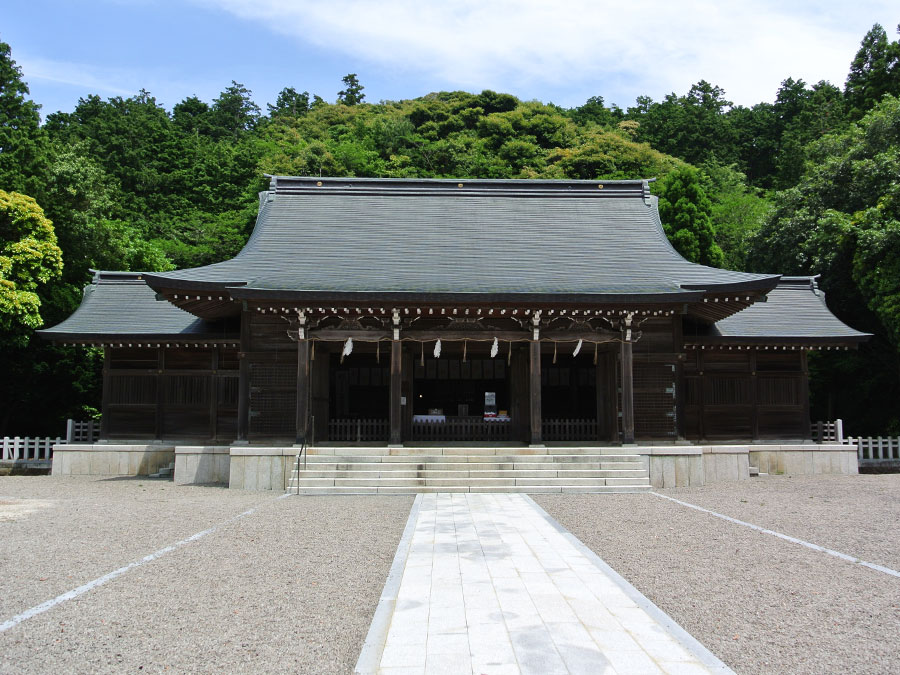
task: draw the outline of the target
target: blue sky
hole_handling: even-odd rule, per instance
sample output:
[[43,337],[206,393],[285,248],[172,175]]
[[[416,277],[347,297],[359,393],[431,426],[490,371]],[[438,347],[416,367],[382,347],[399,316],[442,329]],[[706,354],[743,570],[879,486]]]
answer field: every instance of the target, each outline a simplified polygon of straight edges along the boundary
[[369,0],[14,0],[4,7],[0,24],[0,40],[8,43],[43,114],[74,108],[80,96],[129,96],[144,87],[168,108],[191,94],[211,102],[233,79],[247,86],[263,109],[287,85],[334,100],[344,74],[357,72],[369,102],[414,98],[435,90],[494,90],[571,107],[595,95],[627,108],[641,93],[658,100],[670,92],[685,93],[691,84],[703,78],[725,89],[727,98],[744,106],[773,99],[780,82],[788,76],[814,82],[824,78],[842,86],[850,63],[865,32],[878,21],[894,40],[900,15],[896,1],[860,0],[856,2],[745,0],[611,2],[607,0]]

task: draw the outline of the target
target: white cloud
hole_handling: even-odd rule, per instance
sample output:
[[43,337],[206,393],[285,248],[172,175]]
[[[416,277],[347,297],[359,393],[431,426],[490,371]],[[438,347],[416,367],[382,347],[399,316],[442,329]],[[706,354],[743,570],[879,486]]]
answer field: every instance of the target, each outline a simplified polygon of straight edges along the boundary
[[128,82],[137,78],[131,73],[120,69],[99,67],[91,65],[43,58],[31,58],[27,57],[17,57],[17,63],[22,69],[25,81],[42,80],[115,95],[129,96],[137,92],[140,87],[130,88]]
[[794,3],[772,0],[696,0],[690,3],[661,0],[630,2],[603,0],[460,0],[442,3],[420,0],[192,0],[197,4],[265,24],[269,29],[327,49],[336,50],[396,72],[414,74],[466,89],[493,88],[504,90],[553,87],[602,93],[606,83],[616,81],[618,91],[652,94],[656,99],[670,91],[682,93],[701,78],[722,86],[731,100],[745,104],[772,99],[780,81],[789,76],[814,82],[824,78],[842,86],[851,59],[865,31],[875,22],[895,20],[895,4],[881,1]]

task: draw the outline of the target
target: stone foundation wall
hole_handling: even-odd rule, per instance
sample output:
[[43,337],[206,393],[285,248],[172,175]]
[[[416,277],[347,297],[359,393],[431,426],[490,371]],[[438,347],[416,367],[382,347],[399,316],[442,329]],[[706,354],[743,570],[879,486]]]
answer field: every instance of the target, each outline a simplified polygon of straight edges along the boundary
[[175,451],[175,466],[174,479],[176,484],[221,484],[228,485],[230,480],[230,467],[231,459],[229,446],[176,446]]
[[754,467],[762,474],[812,475],[817,474],[839,474],[850,475],[858,473],[856,447],[847,445],[810,443],[787,445],[731,445],[685,446],[635,448],[639,453],[648,455],[650,471],[650,482],[653,487],[660,488],[697,486],[712,483],[746,480],[750,478],[750,467]]
[[153,474],[175,461],[175,446],[155,444],[129,445],[107,444],[62,444],[54,447],[51,475],[139,476]]
[[857,446],[831,444],[822,444],[820,445],[794,445],[768,446],[757,448],[751,447],[749,454],[750,465],[758,468],[760,473],[776,475],[858,474]]
[[231,450],[229,488],[249,490],[268,490],[283,491],[288,483],[296,456],[296,449],[289,447],[236,447],[232,446]]

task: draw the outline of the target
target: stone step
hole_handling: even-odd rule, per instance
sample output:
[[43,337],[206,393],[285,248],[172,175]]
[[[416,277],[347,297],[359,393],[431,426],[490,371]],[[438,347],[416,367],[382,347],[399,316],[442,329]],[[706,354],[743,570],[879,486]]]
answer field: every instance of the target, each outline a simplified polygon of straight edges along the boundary
[[300,461],[306,465],[317,464],[396,463],[420,464],[431,463],[457,464],[464,463],[539,463],[580,462],[616,462],[642,464],[644,459],[638,455],[583,455],[541,455],[537,456],[521,455],[472,455],[450,456],[431,455],[411,456],[363,455],[356,456],[348,455],[321,456],[311,455]]
[[[450,478],[454,479],[477,478],[539,478],[548,477],[597,478],[637,478],[646,477],[647,472],[641,469],[629,470],[581,469],[511,470],[464,470],[460,471],[446,470],[415,469],[405,470],[364,470],[354,468],[346,470],[317,471],[309,470],[299,472],[299,478],[347,478],[372,479],[395,478]],[[291,472],[291,481],[298,478],[297,470]]]
[[[514,478],[510,477],[490,478],[392,478],[336,478],[300,478],[299,483],[300,487],[334,486],[339,487],[410,487],[425,486],[444,487],[461,485],[493,487],[536,486],[605,486],[609,485],[634,486],[645,486],[650,484],[646,477],[596,478],[554,477],[530,478]],[[298,481],[292,480],[289,485],[296,488]]]
[[570,462],[562,463],[544,462],[540,463],[510,462],[487,462],[455,463],[433,462],[407,463],[352,462],[308,463],[304,469],[301,461],[301,470],[306,472],[319,471],[371,471],[378,472],[401,471],[460,471],[464,472],[479,471],[564,471],[568,470],[633,471],[645,471],[641,462]]
[[421,456],[425,455],[451,457],[455,456],[494,455],[517,456],[581,455],[608,455],[639,456],[639,452],[616,446],[605,447],[571,446],[539,447],[524,446],[520,447],[488,446],[456,447],[388,447],[384,446],[372,447],[351,447],[319,447],[307,448],[306,453],[309,457],[334,455],[343,456]]
[[[560,485],[506,486],[479,486],[458,485],[454,486],[423,486],[407,487],[369,486],[347,487],[326,486],[318,487],[299,487],[299,495],[332,495],[347,494],[411,495],[422,493],[514,493],[537,494],[553,493],[608,494],[635,493],[647,492],[652,489],[650,485],[636,486],[582,486]],[[290,492],[298,493],[295,486]]]
[[175,466],[173,461],[167,466],[163,467],[159,467],[158,472],[149,475],[148,478],[163,479],[174,479],[174,472]]

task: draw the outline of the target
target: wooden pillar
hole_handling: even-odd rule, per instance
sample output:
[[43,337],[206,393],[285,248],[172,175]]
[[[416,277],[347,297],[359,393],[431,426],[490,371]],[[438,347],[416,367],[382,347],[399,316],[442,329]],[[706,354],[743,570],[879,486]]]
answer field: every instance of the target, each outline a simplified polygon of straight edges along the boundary
[[535,337],[530,344],[530,444],[537,445],[542,444],[542,421],[541,398],[541,346],[538,337],[538,329],[534,329]]
[[801,367],[802,375],[800,385],[800,392],[803,415],[801,422],[804,438],[811,439],[810,401],[809,396],[809,383],[808,354],[808,350],[801,350]]
[[[109,433],[109,418],[110,414],[109,407],[110,383],[111,347],[104,347],[104,358],[102,372],[101,414],[100,431],[100,439],[107,440]],[[87,440],[92,443],[92,437]]]
[[241,315],[239,363],[239,386],[238,401],[237,440],[245,442],[248,440],[250,403],[249,399],[250,389],[250,363],[248,359],[248,353],[250,349],[250,324],[251,314],[245,303]]
[[212,440],[216,439],[218,426],[218,373],[220,358],[221,345],[213,345],[210,364],[211,370],[209,378],[209,438]]
[[164,348],[157,348],[157,370],[155,378],[156,380],[156,404],[155,427],[155,439],[162,439],[164,434],[165,391],[166,379],[163,374],[165,367]]
[[309,436],[310,373],[309,344],[306,333],[305,318],[301,313],[297,339],[297,370],[296,393],[296,444],[308,443],[312,440]]
[[390,387],[390,433],[389,444],[398,445],[402,444],[402,410],[401,406],[402,386],[402,344],[398,337],[391,342]]
[[635,439],[633,393],[633,345],[631,341],[630,328],[624,333],[621,345],[621,365],[622,371],[621,375],[622,387],[622,418],[623,444],[633,444]]
[[686,356],[684,352],[683,327],[683,318],[676,314],[673,318],[673,338],[676,355],[675,370],[675,400],[674,404],[676,425],[676,438],[682,441],[685,437],[685,411],[686,386],[684,374],[684,364]]
[[750,357],[750,391],[752,400],[751,419],[751,437],[755,440],[759,438],[759,420],[758,409],[759,403],[758,398],[759,394],[757,376],[757,354],[756,350],[751,350],[749,355]]

